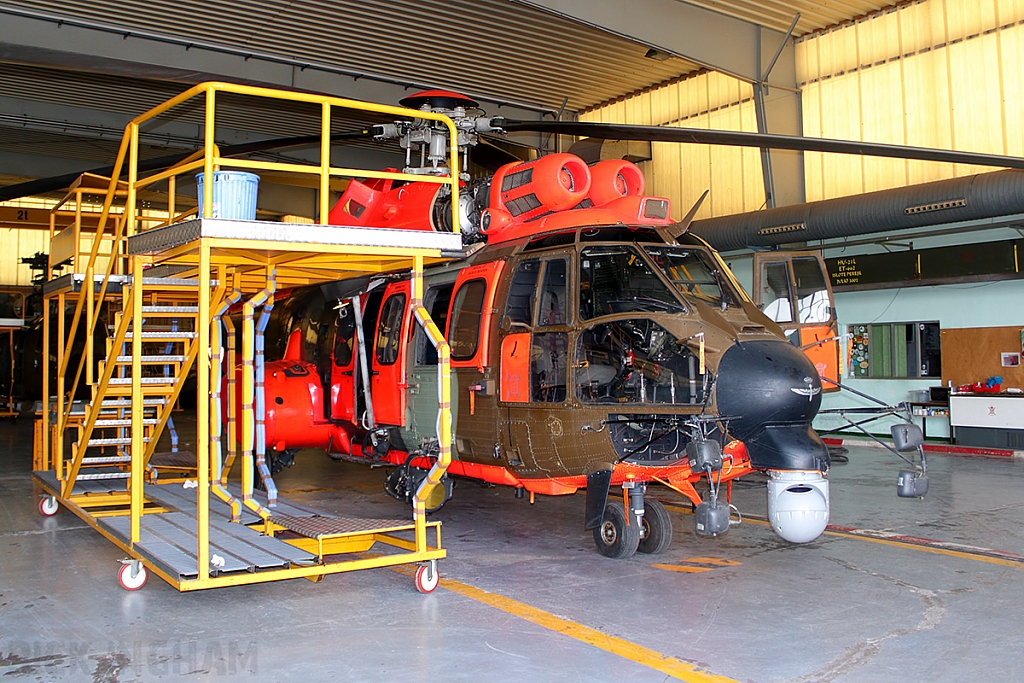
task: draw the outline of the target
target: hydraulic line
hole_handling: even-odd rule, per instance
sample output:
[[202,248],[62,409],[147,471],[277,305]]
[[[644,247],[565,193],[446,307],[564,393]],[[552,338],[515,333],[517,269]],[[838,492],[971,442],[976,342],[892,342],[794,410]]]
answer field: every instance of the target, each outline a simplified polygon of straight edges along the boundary
[[439,449],[437,458],[418,487],[413,498],[413,517],[416,528],[416,538],[417,550],[425,550],[425,533],[426,505],[427,498],[436,486],[440,486],[451,460],[451,391],[450,346],[424,306],[422,299],[423,288],[422,277],[422,257],[416,257],[416,262],[412,273],[411,292],[411,305],[414,316],[426,334],[427,338],[437,351],[438,359],[438,416],[436,425]]
[[273,290],[276,284],[274,280],[275,276],[272,270],[268,277],[268,287],[271,293],[262,309],[259,320],[256,326],[255,347],[255,436],[256,466],[266,491],[268,499],[268,507],[276,507],[277,501],[277,489],[266,461],[266,436],[265,419],[266,415],[265,394],[265,356],[264,352],[265,340],[264,334],[272,312],[274,304]]
[[[211,328],[211,409],[210,448],[212,464],[211,491],[230,506],[232,522],[240,522],[241,502],[227,490],[222,480],[223,475],[222,458],[222,444],[223,440],[221,391],[224,356],[224,346],[222,334],[222,317],[230,307],[241,298],[241,292],[235,289],[214,313]],[[233,374],[234,368],[229,366],[228,372]]]
[[[227,415],[226,434],[228,441],[228,456],[220,478],[221,484],[226,486],[229,473],[238,455],[240,437],[236,412],[238,407],[238,396],[236,364],[236,354],[237,337],[234,322],[230,316],[225,316],[221,318],[226,332],[227,346],[226,360],[227,364],[227,378],[226,399],[228,407]],[[236,287],[231,294],[236,302],[241,299],[241,291]]]
[[[172,416],[168,416],[166,427],[169,431],[171,443],[171,453],[177,453],[179,449],[179,440],[175,425]],[[174,347],[175,342],[168,341],[165,346],[164,355],[173,355]],[[171,332],[179,332],[179,321],[176,317],[171,320]],[[170,377],[171,373],[171,365],[163,365],[163,372],[165,377]]]
[[274,272],[272,268],[268,273],[266,287],[243,304],[242,403],[242,473],[243,503],[266,520],[270,517],[270,510],[262,505],[253,497],[254,479],[253,455],[256,438],[254,419],[255,369],[255,336],[254,311],[274,294]]

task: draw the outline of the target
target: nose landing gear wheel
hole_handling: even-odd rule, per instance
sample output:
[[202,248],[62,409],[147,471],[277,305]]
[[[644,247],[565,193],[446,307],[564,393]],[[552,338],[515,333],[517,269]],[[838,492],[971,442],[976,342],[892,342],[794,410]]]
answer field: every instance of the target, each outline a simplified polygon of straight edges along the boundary
[[[118,571],[118,581],[122,588],[129,591],[135,591],[141,589],[146,583],[148,577],[148,573],[146,569],[141,563],[133,562],[125,562]],[[137,565],[136,574],[132,576],[133,565]]]
[[439,583],[439,576],[436,561],[432,561],[429,565],[422,565],[417,568],[414,579],[416,588],[421,593],[428,594],[434,591],[437,587]]
[[42,515],[48,517],[53,516],[59,511],[59,505],[55,497],[51,496],[46,496],[41,498],[39,504],[39,511]]
[[661,554],[668,550],[671,544],[673,535],[672,521],[665,507],[661,502],[648,498],[644,502],[645,512],[642,521],[641,540],[638,547],[639,552],[649,554]]
[[612,502],[606,505],[602,522],[593,532],[595,543],[599,552],[604,556],[615,559],[624,559],[630,557],[636,553],[641,539],[641,529],[633,519],[627,527],[624,508],[622,503]]

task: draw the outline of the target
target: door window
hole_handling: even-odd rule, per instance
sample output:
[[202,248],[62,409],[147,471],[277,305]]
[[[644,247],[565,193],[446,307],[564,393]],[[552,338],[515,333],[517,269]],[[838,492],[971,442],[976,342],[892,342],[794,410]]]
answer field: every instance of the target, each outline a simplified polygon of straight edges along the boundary
[[795,280],[798,311],[798,319],[800,323],[828,323],[831,317],[831,312],[828,291],[824,273],[818,260],[813,257],[793,257],[792,262]]
[[453,307],[453,316],[450,335],[451,355],[453,360],[468,360],[473,358],[479,345],[480,326],[487,289],[486,282],[482,277],[463,283],[456,294]]
[[785,262],[762,262],[760,298],[762,309],[765,315],[775,322],[780,323],[793,322],[790,288],[787,266]]
[[381,311],[376,348],[376,359],[380,365],[392,365],[397,361],[401,344],[402,328],[406,299],[405,294],[394,294],[386,301]]
[[567,259],[560,258],[548,260],[546,264],[543,285],[541,292],[538,314],[537,327],[566,324],[568,319],[567,302]]
[[504,316],[512,323],[519,323],[529,326],[532,321],[534,304],[540,267],[540,259],[528,259],[519,263],[510,284]]

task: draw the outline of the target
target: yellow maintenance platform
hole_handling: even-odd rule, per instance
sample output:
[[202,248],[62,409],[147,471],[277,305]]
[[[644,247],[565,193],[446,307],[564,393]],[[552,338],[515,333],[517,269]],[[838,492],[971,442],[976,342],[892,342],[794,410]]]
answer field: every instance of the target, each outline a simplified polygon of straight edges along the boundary
[[[427,593],[438,584],[437,561],[445,556],[438,522],[427,522],[424,504],[450,463],[449,346],[421,304],[423,267],[463,248],[458,228],[458,151],[454,124],[444,115],[334,98],[221,83],[204,83],[135,118],[127,127],[99,215],[84,207],[83,193],[95,191],[95,177],[76,184],[59,208],[72,222],[62,227],[51,224],[51,266],[70,264],[72,272],[50,279],[45,286],[44,349],[55,341],[56,359],[44,368],[42,408],[36,431],[34,478],[45,492],[38,509],[47,516],[67,507],[128,555],[117,576],[123,588],[139,589],[151,571],[182,591],[301,577],[317,580],[327,574],[417,562],[416,587]],[[408,519],[374,520],[334,517],[278,498],[275,505],[253,489],[262,453],[258,392],[262,345],[252,319],[263,307],[272,306],[277,289],[403,269],[412,272],[415,316],[439,352],[439,456],[414,498]],[[415,117],[443,122],[450,134],[450,175],[442,177],[333,167],[330,160],[332,115],[352,111],[402,118]],[[328,225],[331,180],[355,176],[447,184],[453,196],[453,232],[446,233]],[[275,105],[293,104],[319,113],[319,163],[288,163],[221,158],[216,142],[217,98],[273,99]],[[176,181],[201,171],[207,179],[223,169],[296,176],[320,190],[316,224],[213,218],[214,182],[203,184],[202,210],[175,211]],[[146,174],[139,170],[139,129],[148,122],[184,109],[193,118],[201,110],[205,147],[170,168]],[[155,452],[187,377],[197,385],[196,453]],[[143,211],[141,195],[167,188],[166,212]],[[236,303],[244,310],[241,334],[236,334],[227,310]],[[89,386],[89,399],[75,401],[79,386]],[[105,357],[89,342],[105,338]],[[362,554],[378,543],[386,546],[382,554]],[[240,483],[228,479],[234,466],[241,467]],[[234,367],[244,368],[236,383]]]

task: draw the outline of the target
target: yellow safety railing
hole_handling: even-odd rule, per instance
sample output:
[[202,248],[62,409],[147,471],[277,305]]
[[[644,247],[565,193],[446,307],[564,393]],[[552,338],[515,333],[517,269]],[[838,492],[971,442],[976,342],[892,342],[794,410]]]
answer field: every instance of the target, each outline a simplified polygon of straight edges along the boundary
[[[68,391],[67,378],[73,343],[84,312],[87,319],[86,339],[93,339],[101,316],[101,307],[93,303],[105,299],[117,259],[109,258],[97,292],[93,284],[101,246],[106,239],[114,254],[118,253],[124,241],[137,232],[138,223],[146,219],[138,216],[138,192],[166,180],[169,193],[167,224],[191,212],[175,213],[176,177],[201,169],[208,180],[204,183],[203,218],[212,218],[214,173],[225,168],[292,173],[318,176],[319,197],[317,223],[327,225],[330,208],[330,180],[335,177],[388,179],[450,186],[453,231],[459,232],[459,158],[457,142],[458,133],[452,120],[443,114],[322,95],[285,91],[221,82],[207,82],[195,86],[133,119],[127,126],[118,151],[85,270],[85,279],[70,323],[64,331],[64,344],[57,373],[59,387],[56,411],[58,442],[66,429],[72,406],[66,396],[74,397],[87,361],[86,354],[82,354]],[[441,122],[449,131],[449,176],[434,176],[331,166],[331,119],[334,108],[389,115],[401,119],[423,119]],[[288,163],[237,159],[221,156],[216,140],[217,98],[222,93],[317,105],[320,109],[320,160],[318,164]],[[143,175],[138,172],[140,128],[146,123],[198,97],[205,97],[203,148],[167,169]],[[123,220],[116,221],[112,235],[105,236],[115,197],[125,196]],[[118,191],[119,180],[127,170],[127,194]],[[75,455],[72,469],[75,473],[85,449],[82,445]],[[102,396],[108,379],[105,372],[95,393]],[[47,438],[44,442],[44,458],[49,442]],[[48,418],[44,410],[44,431]]]

